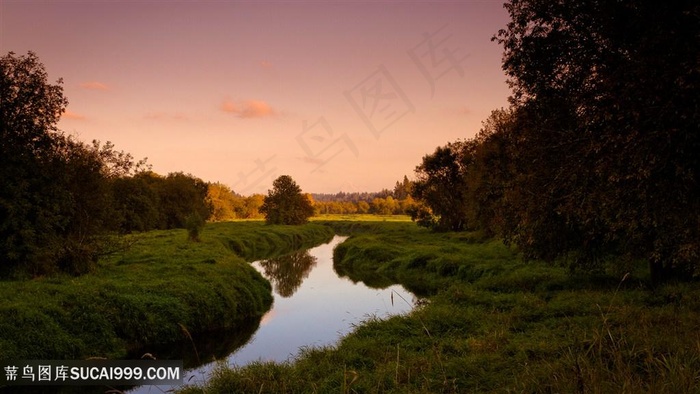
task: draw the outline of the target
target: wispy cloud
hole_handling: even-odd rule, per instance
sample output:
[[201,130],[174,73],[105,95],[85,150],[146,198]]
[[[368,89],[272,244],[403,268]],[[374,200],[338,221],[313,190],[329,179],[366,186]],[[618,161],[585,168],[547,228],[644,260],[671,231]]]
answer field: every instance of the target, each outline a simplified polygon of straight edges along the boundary
[[84,116],[76,113],[70,110],[66,109],[66,111],[60,116],[64,119],[77,120],[84,120],[87,118]]
[[266,60],[263,60],[259,62],[259,66],[263,69],[268,70],[273,68],[273,64]]
[[90,81],[92,82],[85,82],[80,84],[80,87],[86,89],[90,90],[109,91],[110,87],[106,84],[101,82],[94,81]]
[[276,112],[269,104],[264,101],[256,100],[235,101],[229,100],[225,100],[220,107],[222,111],[233,114],[238,117],[244,119],[257,118],[261,118],[275,116]]

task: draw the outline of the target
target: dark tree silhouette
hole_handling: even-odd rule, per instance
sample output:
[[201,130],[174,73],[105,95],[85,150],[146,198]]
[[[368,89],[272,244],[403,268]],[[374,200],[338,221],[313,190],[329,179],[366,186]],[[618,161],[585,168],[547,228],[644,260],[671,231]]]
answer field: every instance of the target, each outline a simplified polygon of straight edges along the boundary
[[517,109],[519,120],[515,139],[518,149],[511,158],[517,165],[513,184],[519,212],[511,227],[520,245],[534,256],[550,258],[574,251],[581,265],[593,264],[610,251],[649,260],[654,279],[662,279],[672,270],[693,270],[698,268],[700,257],[700,162],[697,158],[700,144],[700,4],[690,1],[656,2],[588,0],[566,1],[513,0],[505,5],[513,20],[494,38],[504,46],[504,67],[514,91],[512,102]]

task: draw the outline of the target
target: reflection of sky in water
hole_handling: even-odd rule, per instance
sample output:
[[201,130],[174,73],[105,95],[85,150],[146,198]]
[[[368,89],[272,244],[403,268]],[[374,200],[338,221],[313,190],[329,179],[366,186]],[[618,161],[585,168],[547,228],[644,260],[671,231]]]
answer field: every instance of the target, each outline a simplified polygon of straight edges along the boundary
[[[384,290],[371,289],[360,283],[355,284],[347,278],[339,278],[333,269],[333,248],[346,238],[337,236],[329,243],[310,249],[309,253],[317,259],[316,265],[300,287],[291,297],[285,298],[275,294],[274,306],[263,319],[261,326],[249,343],[229,357],[229,364],[243,365],[259,359],[266,360],[283,361],[296,355],[301,346],[321,346],[335,343],[339,338],[352,330],[352,326],[371,316],[383,317],[408,311],[413,307],[400,298],[397,293],[410,302],[414,297],[400,286],[393,286]],[[252,265],[262,272],[258,262]],[[391,292],[395,292],[393,306]]]
[[[275,294],[274,306],[263,318],[258,330],[247,344],[228,357],[228,364],[233,365],[244,365],[257,360],[270,361],[284,361],[295,356],[301,347],[330,345],[352,330],[353,326],[372,316],[384,317],[403,313],[412,309],[413,295],[398,284],[381,290],[369,288],[362,283],[355,284],[347,278],[339,278],[333,269],[333,248],[347,237],[336,236],[331,242],[311,249],[307,252],[317,259],[317,263],[299,288],[292,296],[285,298]],[[192,375],[191,383],[201,382],[215,364],[209,364],[187,373],[186,382]],[[261,265],[257,262],[252,265],[261,272]]]

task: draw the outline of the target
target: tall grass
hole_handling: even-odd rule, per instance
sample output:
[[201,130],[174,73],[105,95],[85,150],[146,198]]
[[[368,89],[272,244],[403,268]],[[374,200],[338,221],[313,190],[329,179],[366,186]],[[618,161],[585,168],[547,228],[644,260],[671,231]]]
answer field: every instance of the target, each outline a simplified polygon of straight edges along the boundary
[[284,363],[259,363],[246,367],[232,369],[222,366],[205,386],[182,388],[183,393],[457,393],[471,392],[552,393],[700,393],[700,286],[696,283],[677,283],[650,290],[647,278],[638,274],[620,276],[613,270],[606,274],[572,276],[568,269],[539,262],[523,262],[516,253],[497,241],[483,240],[479,234],[430,233],[407,223],[355,223],[327,222],[329,226],[355,235],[335,249],[335,265],[338,272],[355,280],[370,283],[399,283],[429,296],[428,301],[408,315],[383,320],[370,318],[333,347],[301,349],[295,361]]

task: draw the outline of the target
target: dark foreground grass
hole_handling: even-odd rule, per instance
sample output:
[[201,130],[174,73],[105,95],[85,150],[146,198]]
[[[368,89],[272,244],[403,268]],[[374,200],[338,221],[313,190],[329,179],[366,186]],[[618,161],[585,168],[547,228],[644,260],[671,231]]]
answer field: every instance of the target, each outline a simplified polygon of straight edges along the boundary
[[500,242],[481,239],[478,234],[431,233],[408,223],[363,223],[329,222],[337,231],[356,234],[335,250],[335,269],[352,278],[377,285],[398,281],[429,296],[427,304],[416,308],[411,314],[382,320],[370,319],[333,347],[301,350],[296,361],[288,363],[258,363],[240,368],[219,367],[205,386],[183,388],[180,393],[445,393],[497,392],[526,393],[698,393],[700,389],[700,285],[693,283],[667,284],[651,291],[643,274],[605,274],[572,276],[566,269],[537,262],[524,262]]
[[51,277],[22,281],[0,281],[0,355],[5,359],[78,359],[86,357],[124,357],[129,349],[145,344],[173,342],[192,334],[235,327],[243,320],[262,316],[271,306],[272,298],[270,284],[246,262],[317,244],[330,239],[333,233],[328,227],[313,224],[302,226],[268,226],[259,221],[208,224],[201,235],[202,242],[188,242],[186,230],[154,231],[137,235],[137,243],[126,251],[100,261],[96,272],[79,277]]

